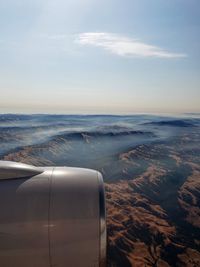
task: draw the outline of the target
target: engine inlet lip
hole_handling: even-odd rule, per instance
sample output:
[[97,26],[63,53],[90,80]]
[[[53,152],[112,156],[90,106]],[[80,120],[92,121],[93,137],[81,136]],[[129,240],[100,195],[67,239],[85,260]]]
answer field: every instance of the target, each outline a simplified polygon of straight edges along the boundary
[[105,267],[106,265],[106,259],[107,241],[106,222],[106,213],[105,196],[105,192],[103,180],[101,173],[98,172],[97,175],[98,180],[99,184],[99,203],[100,227],[99,232],[100,230],[100,248],[99,263],[99,267]]

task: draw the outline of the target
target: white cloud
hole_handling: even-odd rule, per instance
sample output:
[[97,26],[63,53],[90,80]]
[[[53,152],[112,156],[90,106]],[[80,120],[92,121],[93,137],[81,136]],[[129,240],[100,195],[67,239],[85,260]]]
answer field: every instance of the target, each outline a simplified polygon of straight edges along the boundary
[[110,33],[98,32],[100,33],[91,32],[87,32],[89,33],[82,33],[78,35],[78,39],[75,41],[82,45],[91,45],[104,48],[106,50],[112,53],[121,56],[136,57],[146,57],[169,58],[182,58],[187,56],[186,54],[176,53],[169,52],[159,47],[147,44],[144,43],[136,39],[133,39],[126,37],[121,36],[116,34]]

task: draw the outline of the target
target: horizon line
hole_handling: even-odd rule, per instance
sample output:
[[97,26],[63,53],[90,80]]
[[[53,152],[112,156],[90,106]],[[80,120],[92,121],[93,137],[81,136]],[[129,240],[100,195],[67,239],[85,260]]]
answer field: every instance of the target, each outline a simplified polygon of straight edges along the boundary
[[4,113],[0,112],[0,115],[38,115],[46,115],[65,116],[124,116],[143,115],[182,115],[200,115],[200,112],[142,112],[124,113],[49,113],[43,112],[45,113],[38,112],[40,113],[17,112],[16,113],[14,112]]

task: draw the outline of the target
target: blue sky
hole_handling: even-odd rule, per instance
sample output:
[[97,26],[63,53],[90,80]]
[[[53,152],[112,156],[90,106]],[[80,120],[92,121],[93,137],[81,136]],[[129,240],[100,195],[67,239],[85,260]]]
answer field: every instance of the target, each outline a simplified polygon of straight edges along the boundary
[[53,113],[102,113],[169,112],[200,112],[200,2],[196,0],[103,0],[59,0],[55,1],[39,0],[0,0],[0,112]]

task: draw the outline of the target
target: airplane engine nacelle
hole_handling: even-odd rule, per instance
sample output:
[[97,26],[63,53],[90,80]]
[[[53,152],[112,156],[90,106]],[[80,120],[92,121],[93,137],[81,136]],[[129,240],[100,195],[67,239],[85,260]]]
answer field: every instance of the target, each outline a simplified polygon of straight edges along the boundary
[[79,168],[59,167],[36,167],[20,163],[4,161],[0,161],[0,266],[5,267],[94,267],[105,267],[106,249],[105,198],[104,193],[103,179],[99,172],[92,170]]

